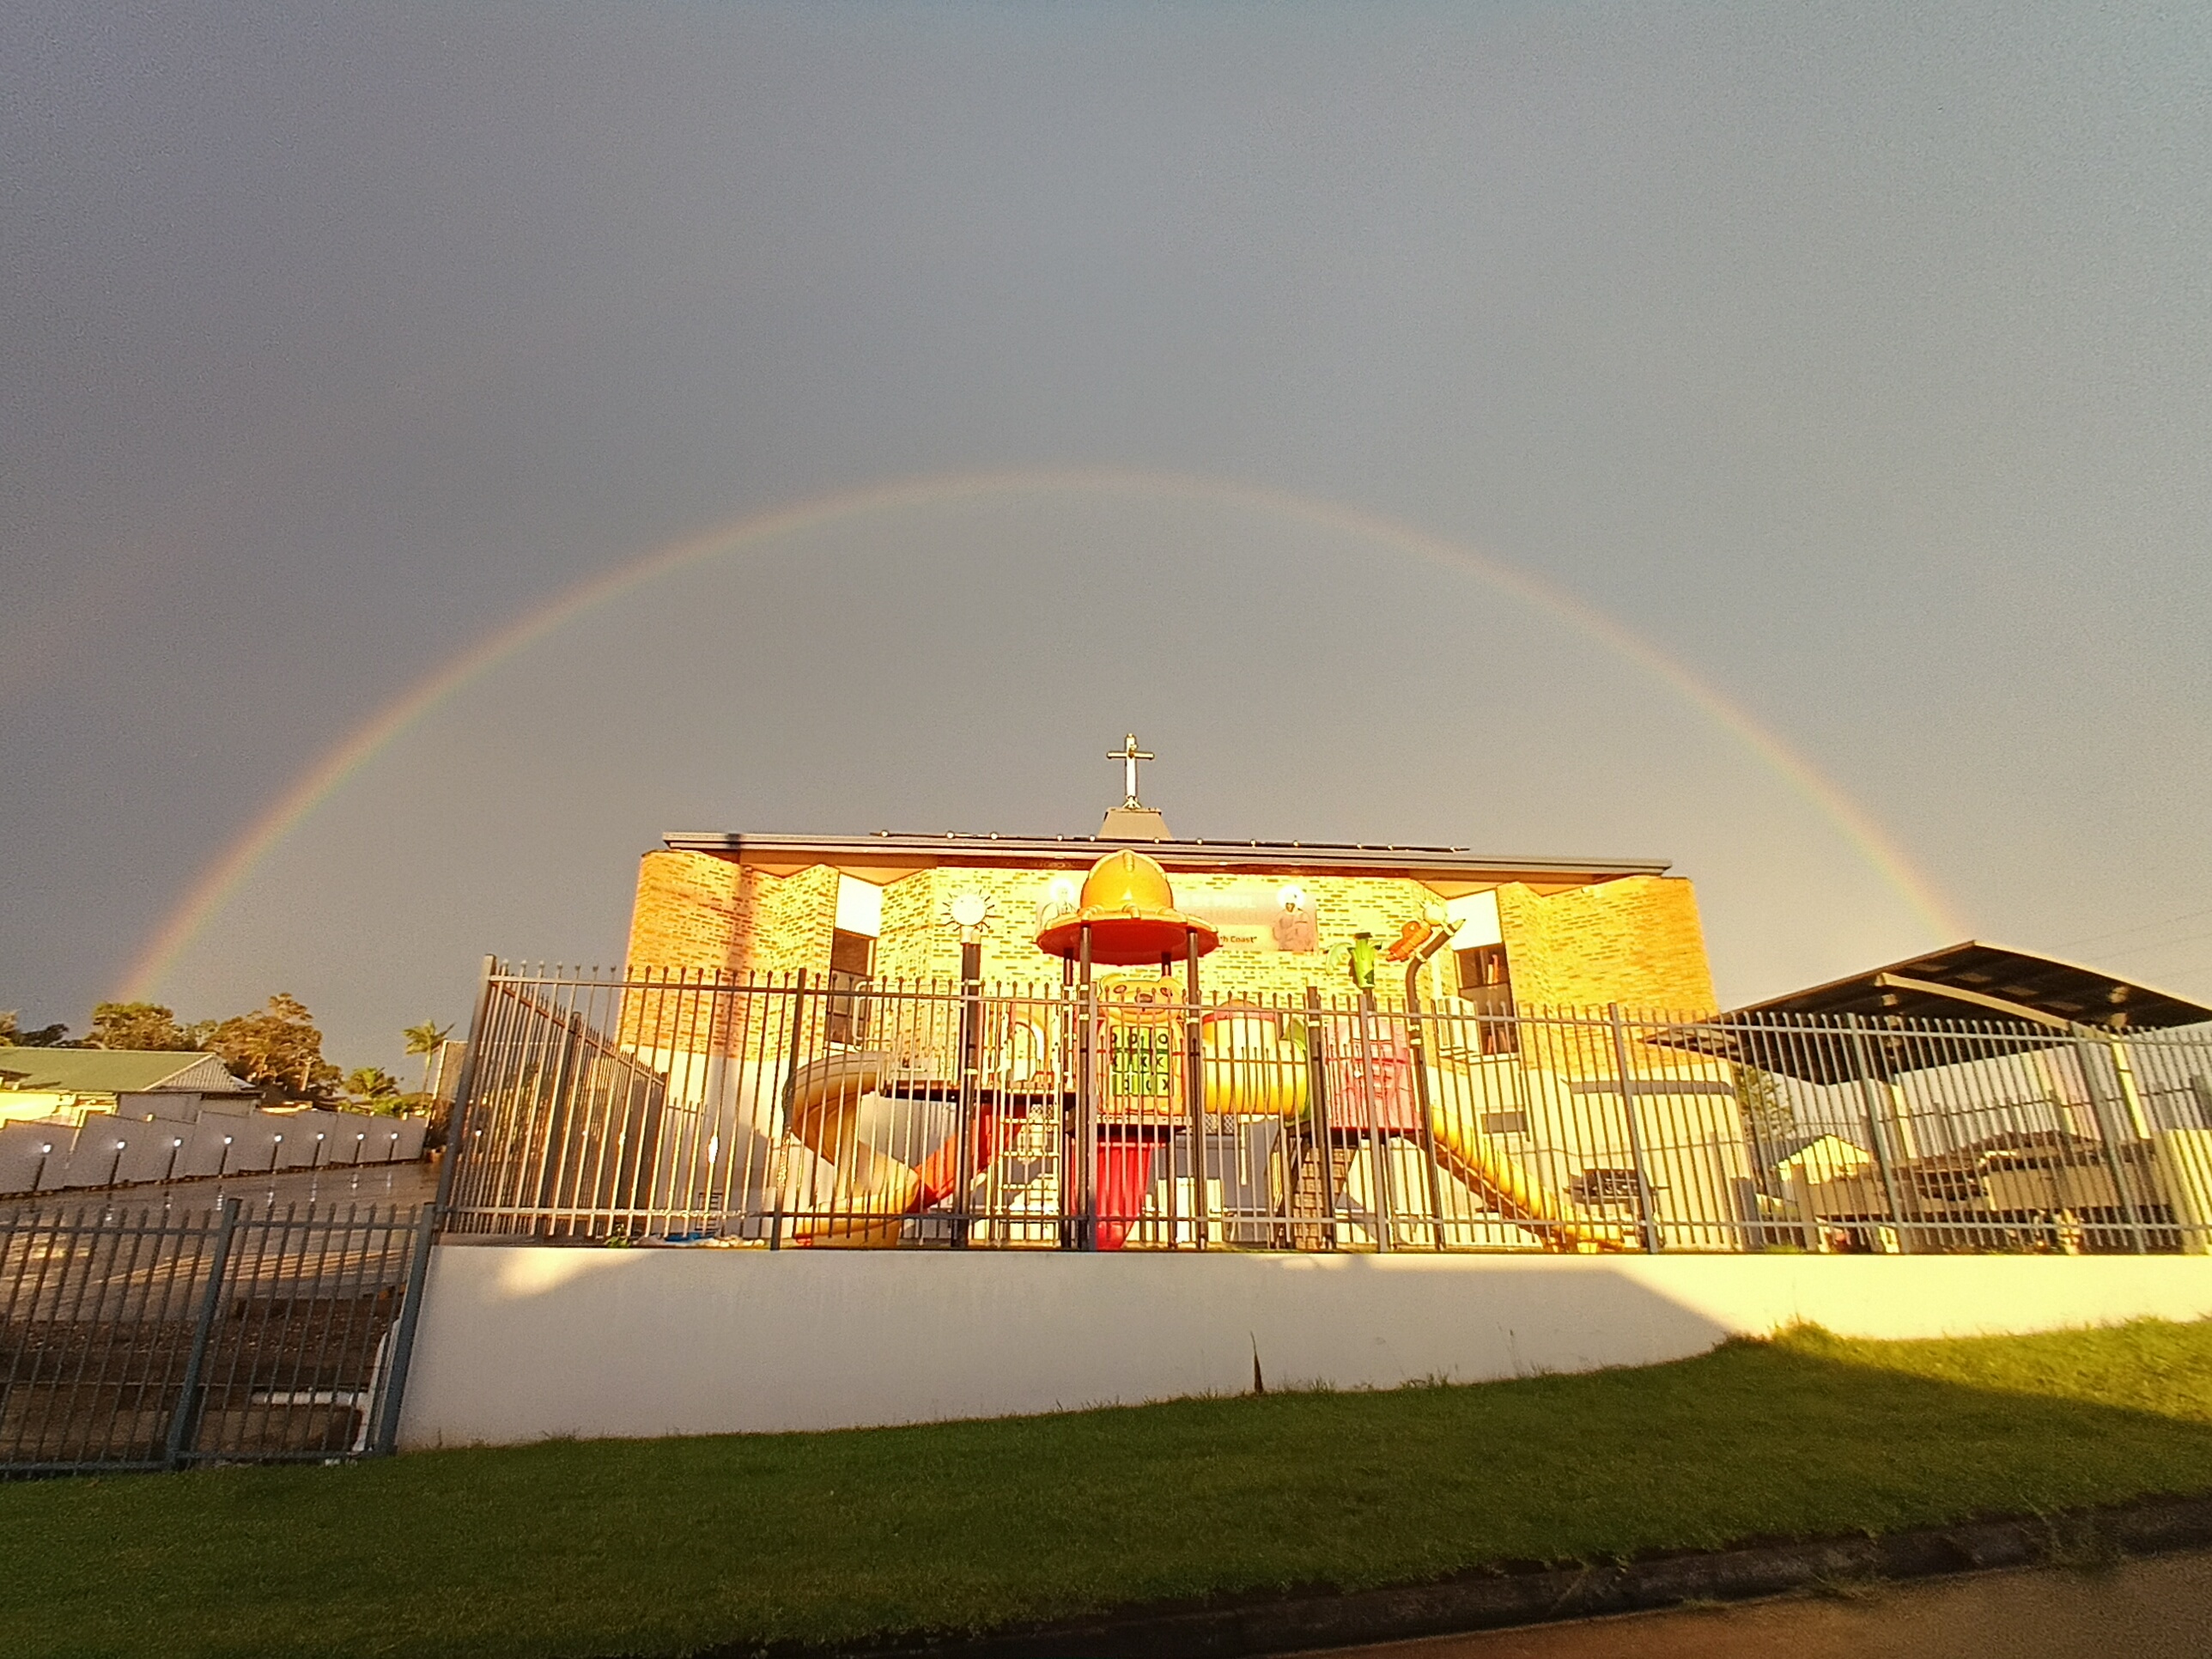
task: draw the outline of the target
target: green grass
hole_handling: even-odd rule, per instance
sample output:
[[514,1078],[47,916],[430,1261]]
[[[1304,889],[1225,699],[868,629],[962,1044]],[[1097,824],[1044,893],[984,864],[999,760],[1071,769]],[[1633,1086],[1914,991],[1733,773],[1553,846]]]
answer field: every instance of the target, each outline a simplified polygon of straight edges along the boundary
[[1389,1393],[1281,1395],[923,1428],[445,1452],[335,1468],[229,1470],[0,1486],[0,1646],[11,1655],[664,1655],[741,1640],[838,1638],[1074,1614],[1128,1602],[1320,1583],[1353,1587],[1412,1581],[1492,1562],[1588,1559],[1778,1535],[1863,1532],[2212,1488],[2212,1325],[2144,1322],[2097,1331],[1936,1343],[1855,1343],[1808,1330],[1657,1368]]

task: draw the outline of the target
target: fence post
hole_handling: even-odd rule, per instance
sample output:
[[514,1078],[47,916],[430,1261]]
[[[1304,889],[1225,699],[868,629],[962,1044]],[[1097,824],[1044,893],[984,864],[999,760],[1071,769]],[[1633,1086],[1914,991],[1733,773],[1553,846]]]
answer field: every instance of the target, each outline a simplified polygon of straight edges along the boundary
[[393,1335],[390,1362],[387,1367],[382,1400],[374,1402],[379,1416],[366,1448],[369,1455],[387,1455],[393,1450],[422,1297],[424,1294],[437,1218],[435,1204],[422,1206],[417,1220],[398,1322]]
[[1086,922],[1079,931],[1079,1032],[1080,1042],[1075,1146],[1079,1188],[1076,1249],[1085,1253],[1096,1250],[1097,1226],[1096,1175],[1097,1158],[1096,1113],[1097,1014],[1090,926]]
[[951,1248],[964,1249],[968,1243],[969,1176],[981,1088],[982,1017],[980,940],[966,939],[961,945],[962,1002],[960,1006],[958,1042],[960,1074],[956,1092],[956,1116],[953,1139],[955,1159],[951,1196]]
[[210,1255],[208,1285],[203,1298],[177,1400],[173,1408],[164,1462],[171,1470],[181,1468],[196,1436],[200,1412],[199,1395],[214,1325],[221,1311],[232,1241],[240,1213],[240,1200],[234,1196],[222,1199],[216,1240]]
[[1875,1107],[1875,1091],[1879,1082],[1863,1018],[1854,1012],[1842,1015],[1850,1036],[1854,1062],[1872,1151],[1879,1168],[1893,1227],[1898,1237],[1901,1253],[1911,1253],[1915,1243],[1900,1206],[1888,1141],[1880,1126]]
[[2104,1046],[2105,1039],[2087,1028],[2077,1025],[2074,1032],[2076,1063],[2090,1100],[2106,1164],[2130,1237],[2133,1253],[2140,1255],[2148,1253],[2144,1225],[2132,1196],[2125,1170],[2119,1161],[2112,1103],[2092,1064],[2094,1054]]
[[[1186,930],[1186,963],[1185,1058],[1187,1105],[1191,1139],[1192,1208],[1195,1247],[1201,1251],[1207,1248],[1211,1216],[1207,1187],[1209,1160],[1207,1154],[1199,958],[1195,930]],[[1168,1174],[1172,1182],[1171,1163]]]
[[1619,1003],[1608,1004],[1608,1018],[1618,1088],[1629,1136],[1632,1159],[1636,1182],[1639,1232],[1643,1249],[1647,1253],[1659,1253],[1662,1243],[1656,1220],[1646,1156],[1628,1054],[1626,1025]]
[[441,1226],[451,1208],[459,1166],[467,1145],[468,1117],[483,1041],[488,1030],[491,989],[497,967],[496,957],[488,955],[483,958],[478,994],[465,1047],[460,1073],[455,1081],[453,1101],[447,1115],[447,1131],[434,1206],[437,1223]]
[[1332,1251],[1338,1245],[1337,1205],[1334,1170],[1334,1143],[1330,1123],[1324,1016],[1318,988],[1309,984],[1305,989],[1305,1006],[1308,1015],[1309,1100],[1315,1146],[1318,1153],[1322,1203],[1321,1235]]
[[[797,1077],[801,1063],[800,1029],[804,1019],[804,1000],[807,975],[805,968],[794,970],[790,992],[790,1013],[786,1033],[788,1047],[785,1074],[779,1096],[785,1135],[793,1133],[793,1109],[795,1105]],[[776,1222],[771,1241],[771,1249],[780,1248],[781,1224],[781,1194],[779,1190]],[[835,1209],[836,1196],[834,1186],[831,1196],[832,1220],[828,1237],[835,1237]],[[833,1170],[833,1181],[844,1179],[842,1172]],[[842,1154],[849,1163],[849,1152]]]
[[1357,1019],[1358,1053],[1357,1076],[1364,1096],[1367,1119],[1367,1138],[1372,1167],[1372,1208],[1376,1224],[1374,1230],[1377,1253],[1389,1253],[1394,1247],[1395,1196],[1393,1179],[1391,1133],[1384,1125],[1383,1106],[1376,1060],[1374,1028],[1375,998],[1372,989],[1364,987],[1358,991]]
[[1418,957],[1407,969],[1405,982],[1408,1042],[1420,1147],[1425,1160],[1433,1249],[1440,1252],[1447,1249],[1445,1216],[1432,1114],[1432,1103],[1427,1063],[1428,1046],[1417,981],[1423,960]]

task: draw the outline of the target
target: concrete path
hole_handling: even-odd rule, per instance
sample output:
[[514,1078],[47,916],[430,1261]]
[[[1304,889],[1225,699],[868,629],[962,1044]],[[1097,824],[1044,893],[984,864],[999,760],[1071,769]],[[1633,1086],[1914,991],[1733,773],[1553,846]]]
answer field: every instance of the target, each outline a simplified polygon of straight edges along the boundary
[[2152,1558],[2102,1570],[2034,1569],[1874,1587],[1848,1596],[1800,1595],[1722,1608],[1638,1614],[1521,1629],[1331,1650],[1326,1659],[2197,1659],[2212,1653],[2212,1551]]

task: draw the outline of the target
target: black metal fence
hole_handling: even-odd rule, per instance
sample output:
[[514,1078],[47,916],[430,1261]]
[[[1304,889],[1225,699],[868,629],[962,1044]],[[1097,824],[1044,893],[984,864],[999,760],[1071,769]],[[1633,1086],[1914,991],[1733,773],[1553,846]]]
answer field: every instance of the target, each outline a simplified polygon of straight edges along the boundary
[[216,1462],[327,1462],[391,1451],[430,1238],[431,1206],[258,1206],[232,1197],[186,1206],[89,1205],[0,1213],[0,1475],[178,1468]]
[[498,970],[488,979],[468,1059],[448,1227],[462,1231],[759,1247],[1547,1250],[2202,1252],[2212,1248],[2212,1030],[2131,1033],[2030,1024],[1547,1011],[1382,995],[1192,1003],[1175,980],[1141,973],[1044,987]]

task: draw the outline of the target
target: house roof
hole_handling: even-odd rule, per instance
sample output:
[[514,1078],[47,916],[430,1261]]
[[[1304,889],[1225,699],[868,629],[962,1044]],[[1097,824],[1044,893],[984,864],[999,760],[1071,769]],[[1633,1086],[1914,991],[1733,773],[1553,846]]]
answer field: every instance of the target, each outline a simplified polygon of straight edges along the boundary
[[1576,885],[1626,877],[1664,875],[1670,862],[1654,859],[1588,859],[1488,854],[1458,847],[1186,840],[1121,842],[1087,836],[1041,837],[948,834],[941,836],[879,834],[860,836],[670,831],[662,839],[668,849],[710,854],[774,870],[794,871],[823,864],[894,878],[912,871],[941,866],[1082,869],[1117,846],[1136,846],[1170,871],[1273,873],[1297,872],[1393,874],[1491,884],[1517,881]]
[[84,1049],[0,1046],[0,1086],[22,1091],[109,1094],[160,1091],[236,1092],[243,1089],[214,1054],[198,1052]]

